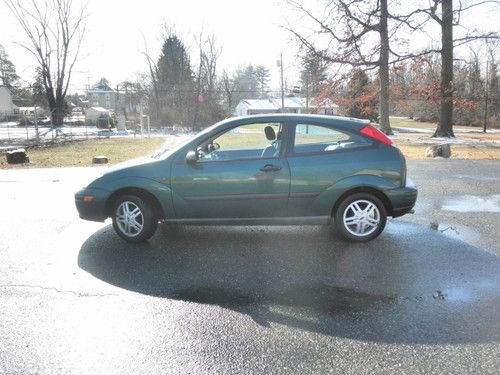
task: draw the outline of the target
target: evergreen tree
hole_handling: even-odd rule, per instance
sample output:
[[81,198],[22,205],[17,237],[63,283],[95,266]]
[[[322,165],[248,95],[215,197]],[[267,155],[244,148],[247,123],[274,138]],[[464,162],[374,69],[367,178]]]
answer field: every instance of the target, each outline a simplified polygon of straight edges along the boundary
[[35,79],[32,85],[32,97],[33,105],[47,109],[49,108],[46,94],[43,82],[43,79],[41,70],[38,66],[35,70]]
[[255,78],[258,84],[260,92],[260,98],[266,98],[267,96],[266,92],[268,88],[268,83],[270,79],[269,74],[269,69],[261,65],[260,65],[255,68],[254,72]]
[[177,36],[172,34],[166,38],[163,44],[161,54],[158,61],[158,66],[159,82],[165,85],[176,86],[181,85],[186,82],[191,82],[193,78],[193,73],[191,68],[190,61],[186,48],[182,42]]
[[186,125],[193,119],[190,116],[190,109],[194,107],[195,99],[196,101],[193,77],[193,72],[191,68],[189,55],[182,41],[175,34],[170,34],[165,38],[157,65],[157,76],[159,91],[160,114],[164,123],[171,125]]
[[494,57],[495,56],[491,56],[489,63],[488,91],[489,101],[489,105],[490,107],[489,112],[498,126],[500,123],[500,79],[498,71],[498,65]]
[[14,64],[10,60],[3,46],[0,43],[0,84],[5,86],[11,90],[18,85],[19,76],[17,75],[16,70]]
[[302,94],[306,99],[307,105],[309,105],[312,99],[318,95],[321,91],[321,84],[326,82],[327,78],[327,67],[324,60],[310,52],[302,57],[302,68],[300,74],[300,81],[302,88]]
[[259,96],[259,84],[256,73],[256,69],[251,63],[242,70],[237,72],[238,91],[246,98],[251,99],[257,99]]
[[323,59],[310,53],[309,53],[302,57],[302,68],[300,74],[300,81],[302,86],[302,90],[306,95],[313,96],[317,95],[320,91],[320,85],[327,80],[327,68],[326,64]]
[[346,104],[347,108],[347,115],[351,117],[368,119],[374,121],[378,119],[378,108],[377,91],[374,84],[363,70],[359,69],[353,69],[348,87]]

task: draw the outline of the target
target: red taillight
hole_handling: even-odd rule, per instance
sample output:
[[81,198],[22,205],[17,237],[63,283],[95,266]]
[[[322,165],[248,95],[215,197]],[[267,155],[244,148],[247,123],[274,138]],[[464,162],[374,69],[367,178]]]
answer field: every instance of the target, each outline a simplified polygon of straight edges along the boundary
[[393,145],[393,141],[380,131],[371,125],[370,124],[360,130],[360,133],[370,137],[374,139],[389,145]]

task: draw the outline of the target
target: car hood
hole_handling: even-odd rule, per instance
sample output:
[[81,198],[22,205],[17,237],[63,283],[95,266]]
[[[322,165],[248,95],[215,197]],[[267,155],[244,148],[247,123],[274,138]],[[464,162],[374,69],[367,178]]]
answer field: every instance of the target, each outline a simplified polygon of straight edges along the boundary
[[[106,189],[107,184],[111,181],[121,179],[132,177],[137,177],[158,180],[160,180],[159,171],[166,171],[167,169],[166,165],[168,163],[162,159],[157,159],[150,157],[142,157],[140,158],[132,159],[118,164],[110,168],[101,176],[88,185],[89,188],[99,188]],[[161,162],[162,166],[158,167]]]
[[145,165],[158,161],[158,159],[154,159],[153,157],[149,156],[144,156],[146,157],[142,157],[128,160],[117,164],[109,168],[105,173],[106,174],[112,173],[126,169],[132,167]]

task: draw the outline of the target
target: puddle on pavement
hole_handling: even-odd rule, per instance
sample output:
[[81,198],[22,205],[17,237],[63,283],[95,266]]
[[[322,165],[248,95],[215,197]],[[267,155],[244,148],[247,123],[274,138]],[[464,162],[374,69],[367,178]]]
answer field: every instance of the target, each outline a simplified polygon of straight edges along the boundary
[[303,320],[308,316],[313,317],[317,314],[330,314],[330,315],[360,312],[385,305],[398,304],[410,301],[415,302],[426,302],[435,301],[435,303],[448,302],[470,303],[483,299],[488,299],[498,295],[500,290],[500,283],[493,281],[485,281],[483,282],[475,282],[468,285],[450,287],[411,296],[403,296],[372,294],[346,288],[327,286],[322,286],[317,288],[307,287],[297,287],[275,293],[255,294],[245,294],[241,291],[219,288],[202,287],[185,289],[172,294],[168,297],[180,300],[198,303],[222,306],[236,310],[246,307],[263,308],[268,311],[291,316],[300,315]]
[[238,291],[220,288],[213,288],[205,287],[184,289],[173,294],[171,298],[192,302],[232,307],[257,306],[263,306],[303,308],[317,312],[334,314],[361,311],[378,304],[389,304],[395,302],[398,297],[385,295],[375,295],[346,288],[327,286],[323,285],[316,287],[293,287],[284,291],[268,292],[260,294],[244,294]]
[[456,177],[463,179],[469,179],[477,181],[500,181],[500,177],[490,176],[484,176],[466,175],[459,175]]
[[457,197],[446,200],[442,206],[443,210],[463,213],[474,212],[485,212],[500,213],[500,195],[480,196],[466,195]]
[[430,222],[430,229],[434,230],[450,238],[457,239],[472,245],[476,245],[480,239],[480,235],[475,231],[467,227],[462,225],[444,222]]
[[500,288],[500,283],[490,280],[474,282],[463,286],[456,286],[438,290],[433,294],[433,298],[435,299],[453,302],[472,302],[484,298],[488,298],[499,294]]

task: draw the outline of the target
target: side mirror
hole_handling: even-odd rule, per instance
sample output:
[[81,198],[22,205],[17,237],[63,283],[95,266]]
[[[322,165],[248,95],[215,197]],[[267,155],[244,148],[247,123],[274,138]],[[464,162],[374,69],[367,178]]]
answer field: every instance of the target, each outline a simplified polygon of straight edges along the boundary
[[187,163],[191,163],[189,164],[196,163],[198,159],[198,157],[197,152],[193,150],[190,150],[186,155],[185,159]]

